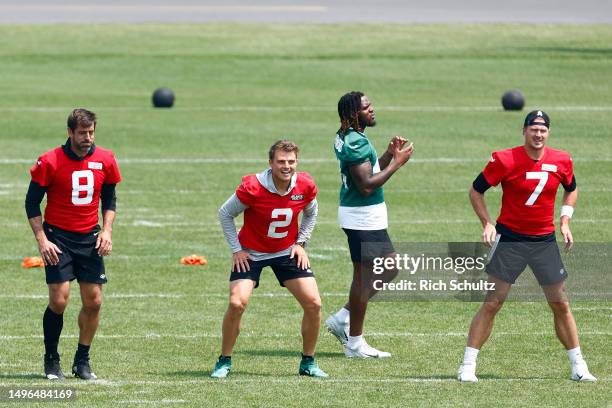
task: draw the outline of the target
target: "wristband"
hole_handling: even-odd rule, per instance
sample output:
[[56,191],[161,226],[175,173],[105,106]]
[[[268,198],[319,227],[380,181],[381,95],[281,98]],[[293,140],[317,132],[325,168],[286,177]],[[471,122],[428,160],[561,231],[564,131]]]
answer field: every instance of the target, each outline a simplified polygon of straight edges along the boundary
[[568,205],[563,205],[561,209],[560,216],[561,217],[566,216],[571,219],[574,211],[574,209],[572,206]]

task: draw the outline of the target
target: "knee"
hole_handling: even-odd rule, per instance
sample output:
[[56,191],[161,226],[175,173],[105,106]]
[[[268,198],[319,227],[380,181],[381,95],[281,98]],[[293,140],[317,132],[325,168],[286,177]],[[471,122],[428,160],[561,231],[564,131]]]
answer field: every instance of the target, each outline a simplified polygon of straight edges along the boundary
[[68,304],[68,295],[60,294],[58,294],[51,297],[50,296],[49,303],[49,307],[54,313],[59,314],[63,314]]
[[85,299],[83,299],[83,308],[87,313],[96,314],[100,311],[102,303],[102,297],[100,296],[95,296]]
[[483,312],[490,315],[495,316],[503,306],[503,301],[497,300],[489,300],[484,303],[482,307]]
[[235,299],[230,299],[230,302],[228,308],[228,312],[233,315],[237,316],[241,316],[244,312],[245,311],[247,306],[247,302],[242,300],[242,299],[237,298]]
[[554,314],[558,316],[562,316],[570,314],[571,312],[569,305],[569,303],[565,302],[550,302],[549,304]]
[[322,306],[320,298],[316,297],[318,298],[313,298],[308,300],[303,306],[304,311],[305,313],[314,314],[320,314],[321,312]]

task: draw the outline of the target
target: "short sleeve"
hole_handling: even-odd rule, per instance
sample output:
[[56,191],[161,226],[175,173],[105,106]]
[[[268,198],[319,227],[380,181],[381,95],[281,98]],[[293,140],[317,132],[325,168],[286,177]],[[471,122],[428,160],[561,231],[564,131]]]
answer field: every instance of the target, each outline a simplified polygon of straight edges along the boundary
[[245,206],[250,207],[254,204],[255,198],[253,194],[248,190],[246,176],[236,190],[236,195],[240,202],[242,202]]
[[365,137],[352,132],[346,137],[342,153],[342,160],[350,165],[362,163],[370,159],[371,153],[371,146],[369,140]]
[[490,186],[497,186],[504,178],[507,174],[508,171],[507,168],[500,157],[497,152],[493,152],[490,160],[485,167],[483,171],[483,175]]
[[44,155],[38,158],[36,163],[30,168],[31,179],[42,187],[48,187],[52,179],[54,170],[53,171],[53,167],[49,161]]
[[121,181],[121,177],[118,166],[114,154],[111,153],[108,164],[106,167],[106,177],[104,181],[105,184],[117,184]]
[[318,190],[314,181],[309,173],[303,172],[305,173],[300,173],[300,177],[301,177],[305,180],[307,184],[307,188],[306,189],[307,193],[306,202],[310,202],[315,199],[318,192]]

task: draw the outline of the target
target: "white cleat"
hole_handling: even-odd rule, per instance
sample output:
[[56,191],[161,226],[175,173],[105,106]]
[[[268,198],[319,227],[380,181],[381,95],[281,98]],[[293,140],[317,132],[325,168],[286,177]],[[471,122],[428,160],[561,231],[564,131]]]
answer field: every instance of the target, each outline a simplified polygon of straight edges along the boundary
[[596,382],[597,378],[592,375],[589,371],[586,363],[580,363],[572,365],[572,366],[570,379],[574,381],[583,382]]
[[325,321],[325,325],[328,331],[335,336],[342,345],[347,346],[348,340],[349,324],[341,321],[336,318],[335,315],[332,315]]
[[476,368],[476,364],[461,364],[459,368],[458,373],[457,379],[461,382],[478,382],[478,379],[475,374]]
[[346,357],[353,358],[386,358],[391,357],[391,353],[378,350],[370,346],[364,341],[356,348],[352,349],[345,345],[345,353]]

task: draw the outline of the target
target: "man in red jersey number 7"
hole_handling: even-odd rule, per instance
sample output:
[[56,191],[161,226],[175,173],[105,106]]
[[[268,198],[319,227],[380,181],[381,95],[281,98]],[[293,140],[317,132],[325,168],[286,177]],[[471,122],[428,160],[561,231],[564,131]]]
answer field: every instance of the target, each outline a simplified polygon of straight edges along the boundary
[[[49,290],[49,303],[43,318],[43,326],[45,350],[44,364],[46,378],[59,381],[64,378],[60,365],[58,344],[63,325],[63,314],[68,302],[71,281],[75,279],[79,282],[82,307],[78,317],[79,330],[79,341],[71,372],[78,378],[89,380],[97,378],[89,366],[89,350],[98,326],[102,295],[102,284],[107,282],[103,258],[112,252],[111,236],[116,207],[115,186],[121,178],[113,152],[95,145],[96,116],[93,112],[83,109],[74,109],[67,119],[68,139],[64,145],[44,153],[30,170],[31,180],[25,203],[27,215],[45,265],[46,280]],[[43,224],[40,204],[46,192],[47,202]],[[101,201],[102,205],[103,227],[98,226],[98,213]]]
[[[211,374],[212,378],[226,378],[232,367],[232,352],[239,333],[241,319],[254,289],[258,287],[262,269],[269,266],[273,271],[280,285],[287,288],[300,304],[303,310],[302,328],[303,348],[298,374],[313,377],[329,376],[319,368],[314,358],[315,348],[320,328],[321,302],[318,289],[305,247],[315,225],[318,208],[316,199],[317,189],[314,182],[308,173],[296,172],[298,148],[292,141],[278,140],[269,150],[269,168],[260,173],[245,176],[235,192],[219,209],[219,219],[232,253],[232,270],[230,276],[230,295],[229,304],[222,323],[222,342],[221,353]],[[244,224],[237,235],[234,220],[240,213],[244,213]],[[298,215],[303,212],[301,224],[298,229]]]
[[[525,142],[522,146],[495,152],[481,174],[475,179],[469,193],[472,205],[483,226],[482,240],[492,248],[486,270],[489,276],[488,281],[495,284],[495,290],[487,292],[484,303],[472,320],[463,362],[459,368],[458,379],[464,382],[478,382],[475,372],[478,352],[491,333],[495,316],[502,306],[512,286],[528,264],[542,288],[553,313],[556,335],[567,350],[571,366],[571,379],[577,381],[596,381],[595,377],[590,373],[581,353],[576,324],[565,293],[565,280],[567,276],[555,238],[554,211],[555,199],[559,183],[564,187],[563,205],[560,214],[560,230],[567,249],[571,248],[573,240],[569,225],[578,195],[571,157],[566,152],[545,147],[549,135],[550,119],[545,112],[539,110],[528,113],[524,122],[523,133]],[[487,189],[501,183],[503,193],[501,211],[494,227],[485,204],[484,194]]]

